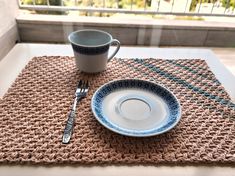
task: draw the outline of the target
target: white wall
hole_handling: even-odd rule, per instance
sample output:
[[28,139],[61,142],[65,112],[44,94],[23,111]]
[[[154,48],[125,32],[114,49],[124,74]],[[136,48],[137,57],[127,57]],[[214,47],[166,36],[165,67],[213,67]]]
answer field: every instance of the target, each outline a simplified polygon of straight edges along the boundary
[[18,8],[17,0],[0,0],[0,60],[7,54],[14,45],[16,40],[18,40],[18,36],[17,27],[16,23],[15,18],[18,14],[19,11]]

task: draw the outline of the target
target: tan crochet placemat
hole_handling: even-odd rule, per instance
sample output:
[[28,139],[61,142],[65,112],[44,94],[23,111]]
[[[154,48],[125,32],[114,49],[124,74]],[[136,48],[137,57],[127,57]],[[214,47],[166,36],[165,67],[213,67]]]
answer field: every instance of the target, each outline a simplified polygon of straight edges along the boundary
[[[197,59],[191,60],[135,59],[114,59],[109,63],[107,71],[93,75],[87,75],[76,70],[73,58],[67,57],[45,57],[35,57],[30,61],[0,102],[0,163],[25,163],[56,164],[60,163],[97,164],[180,164],[192,164],[235,163],[235,106],[230,100],[228,95],[208,67],[205,61]],[[143,138],[136,138],[123,136],[110,131],[98,123],[92,114],[90,103],[93,93],[98,87],[111,80],[124,78],[138,78],[162,84],[171,90],[180,101],[182,108],[182,118],[178,125],[170,131],[158,136]],[[61,144],[62,135],[73,100],[74,92],[79,79],[88,79],[90,83],[90,89],[87,98],[83,99],[77,109],[77,117],[71,144]]]

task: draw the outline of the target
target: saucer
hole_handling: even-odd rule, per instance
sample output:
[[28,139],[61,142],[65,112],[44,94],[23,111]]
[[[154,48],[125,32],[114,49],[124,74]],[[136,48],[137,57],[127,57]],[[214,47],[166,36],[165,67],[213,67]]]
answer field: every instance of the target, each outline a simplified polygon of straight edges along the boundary
[[139,137],[144,137],[156,135],[164,133],[168,131],[174,127],[179,121],[181,116],[181,108],[179,102],[172,92],[160,85],[152,82],[142,80],[134,79],[126,79],[122,80],[118,80],[107,83],[99,88],[94,94],[92,98],[91,105],[92,111],[95,117],[102,125],[111,130],[117,133],[128,136]]

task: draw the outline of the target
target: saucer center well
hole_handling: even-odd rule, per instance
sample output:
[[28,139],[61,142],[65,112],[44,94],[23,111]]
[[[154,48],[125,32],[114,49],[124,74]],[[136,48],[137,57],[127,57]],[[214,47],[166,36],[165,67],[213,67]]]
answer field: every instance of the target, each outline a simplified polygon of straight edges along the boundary
[[151,108],[149,104],[144,100],[139,98],[127,98],[129,99],[125,99],[120,105],[120,109],[122,116],[123,116],[128,119],[133,120],[143,120],[149,117],[150,111],[151,113]]

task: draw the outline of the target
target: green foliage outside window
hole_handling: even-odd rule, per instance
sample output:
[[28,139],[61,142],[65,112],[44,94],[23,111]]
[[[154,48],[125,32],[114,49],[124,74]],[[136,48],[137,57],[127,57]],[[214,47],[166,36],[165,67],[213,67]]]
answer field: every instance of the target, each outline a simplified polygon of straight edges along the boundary
[[[192,0],[190,7],[190,11],[196,10],[195,9],[197,4],[200,3],[214,3],[219,1],[217,0]],[[227,8],[232,7],[233,10],[235,7],[235,0],[220,0],[220,3],[221,1],[223,7]]]
[[192,0],[191,3],[190,7],[190,11],[194,11],[198,3],[214,3],[218,0]]
[[[142,7],[147,6],[148,8],[151,4],[151,0],[73,0],[74,1],[68,0],[64,0],[63,2],[65,6],[68,5],[88,6],[99,7],[103,7],[105,4],[105,7],[110,8],[130,8],[132,2],[132,5],[138,8],[144,8]],[[62,0],[34,0],[36,5],[47,5],[47,1],[49,2],[49,5],[53,5],[58,6],[62,5]],[[33,5],[34,3],[34,1],[32,0],[21,0],[22,4]],[[146,5],[145,5],[145,1],[146,1]]]
[[[115,8],[126,9],[130,9],[130,8],[134,9],[147,8],[151,6],[151,0],[34,0],[36,1],[30,0],[21,0],[22,4],[33,5],[35,1],[36,6],[37,5],[44,5],[59,6],[63,5],[64,6],[74,6],[86,7],[90,6],[95,7]],[[194,11],[198,3],[212,3],[221,2],[222,6],[226,8],[232,7],[233,10],[235,7],[235,0],[192,0],[190,6],[190,11]],[[45,11],[41,12],[37,11],[37,13],[42,13],[59,14],[63,14],[66,12],[53,12]],[[163,1],[170,1],[168,0],[160,0]]]
[[[62,5],[62,1],[60,0],[48,0],[49,5],[53,5],[58,6]],[[38,5],[47,5],[47,0],[35,0],[35,4]],[[22,0],[22,4],[24,4],[33,5],[34,1],[32,0]]]
[[[48,5],[55,6],[59,6],[63,5],[62,2],[62,0],[35,0],[35,5]],[[66,14],[65,12],[57,11],[36,11],[36,13],[45,14]],[[22,0],[21,2],[23,3],[21,4],[32,5],[34,4],[34,1],[32,0]]]
[[228,8],[228,7],[232,7],[233,10],[235,7],[235,0],[222,0],[222,3],[223,7]]

